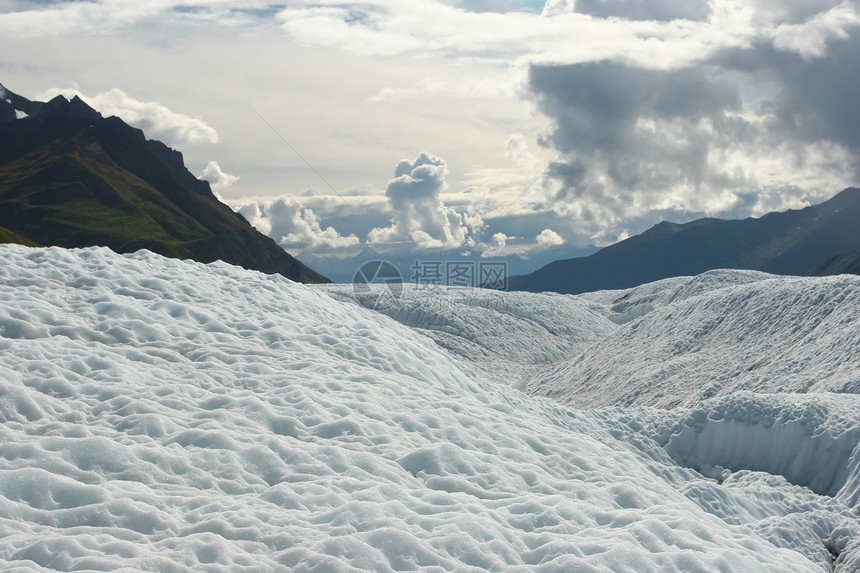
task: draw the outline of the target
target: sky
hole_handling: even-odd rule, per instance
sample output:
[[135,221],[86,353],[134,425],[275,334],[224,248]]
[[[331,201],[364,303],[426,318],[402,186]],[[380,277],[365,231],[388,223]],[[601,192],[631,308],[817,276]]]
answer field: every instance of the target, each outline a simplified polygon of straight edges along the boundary
[[665,0],[394,0],[336,1],[121,0],[63,1],[0,0],[0,83],[31,100],[78,94],[105,115],[116,115],[182,152],[190,171],[210,181],[218,196],[294,255],[345,258],[371,246],[377,252],[406,247],[417,254],[456,250],[492,256],[518,253],[529,257],[552,247],[606,246],[665,220],[683,222],[705,216],[740,218],[819,203],[860,179],[860,0],[692,0],[682,3]]

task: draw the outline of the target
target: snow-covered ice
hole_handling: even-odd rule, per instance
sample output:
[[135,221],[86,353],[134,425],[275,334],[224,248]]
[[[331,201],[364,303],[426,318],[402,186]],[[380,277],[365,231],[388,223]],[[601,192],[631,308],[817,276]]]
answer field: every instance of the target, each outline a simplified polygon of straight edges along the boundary
[[[514,386],[523,385],[544,366],[557,363],[580,353],[616,330],[604,305],[592,303],[581,298],[551,293],[506,292],[471,288],[450,288],[427,285],[404,284],[397,300],[390,304],[379,305],[376,309],[401,323],[427,335],[439,345],[476,366],[495,381]],[[357,300],[351,285],[335,284],[316,287],[342,300]]]
[[860,393],[860,276],[846,275],[830,277],[778,277],[757,272],[720,270],[693,277],[668,279],[628,290],[592,293],[582,298],[608,306],[620,328],[569,360],[546,367],[527,384],[528,391],[580,407],[639,404],[666,407],[695,404],[708,397],[728,395],[742,389],[758,392],[823,392]]
[[[602,298],[452,291],[441,294],[455,303],[408,302],[391,316],[361,307],[341,288],[307,286],[218,263],[207,265],[166,259],[146,252],[121,257],[105,249],[36,249],[2,245],[0,257],[0,570],[266,571],[775,571],[857,571],[860,564],[858,397],[851,394],[732,394],[669,410],[640,406],[574,410],[546,398],[529,396],[509,386],[517,377],[584,352],[684,300],[649,295],[650,312],[631,318]],[[803,282],[805,297],[847,283],[838,278]],[[515,336],[522,324],[532,324],[529,338]],[[493,356],[506,356],[508,367],[494,368]],[[745,286],[702,290],[719,294]],[[772,300],[788,295],[773,285]]]

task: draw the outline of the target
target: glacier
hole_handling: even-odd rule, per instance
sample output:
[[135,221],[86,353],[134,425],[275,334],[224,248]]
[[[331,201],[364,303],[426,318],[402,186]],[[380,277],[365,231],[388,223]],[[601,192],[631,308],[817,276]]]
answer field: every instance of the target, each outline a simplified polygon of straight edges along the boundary
[[220,263],[204,264],[168,259],[143,251],[123,257],[103,248],[71,250],[0,245],[0,568],[11,571],[748,571],[860,571],[860,413],[856,277],[793,278],[738,271],[715,271],[631,289],[571,296],[445,288],[405,288],[400,303],[380,312],[362,307],[345,285],[303,285]]
[[587,300],[603,302],[622,327],[570,359],[547,366],[527,382],[527,391],[581,407],[612,405],[690,406],[706,398],[747,390],[760,393],[789,392],[813,392],[860,393],[860,276],[844,275],[823,278],[803,277],[780,277],[757,272],[720,270],[693,277],[672,278],[624,291],[607,291],[583,295]]

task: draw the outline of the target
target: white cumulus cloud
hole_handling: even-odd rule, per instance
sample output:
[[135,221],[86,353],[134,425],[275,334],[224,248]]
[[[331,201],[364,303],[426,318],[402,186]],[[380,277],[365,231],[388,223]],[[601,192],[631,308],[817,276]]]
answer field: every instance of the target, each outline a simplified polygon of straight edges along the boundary
[[240,177],[224,172],[221,168],[218,162],[213,160],[209,162],[202,172],[200,173],[199,178],[208,181],[213,189],[218,190],[222,190],[227,188],[234,184]]
[[778,49],[795,52],[807,59],[818,58],[826,55],[829,42],[835,40],[848,38],[850,28],[858,26],[860,22],[860,15],[855,7],[846,2],[818,14],[801,23],[780,23],[773,32],[773,44]]
[[564,243],[564,239],[556,232],[550,229],[544,229],[536,238],[538,245],[545,247],[557,246]]
[[361,241],[354,235],[343,236],[332,226],[323,228],[318,218],[312,209],[304,207],[296,199],[289,197],[281,197],[268,202],[260,201],[250,201],[242,204],[235,209],[242,215],[258,230],[275,240],[279,245],[292,252],[299,252],[310,249],[316,253],[331,252],[355,247]]
[[368,234],[368,243],[413,243],[418,248],[431,249],[460,247],[466,244],[470,229],[465,217],[442,201],[440,194],[447,186],[446,182],[447,168],[445,161],[424,151],[413,161],[402,159],[395,171],[395,178],[389,181],[386,194],[392,212],[391,227],[375,228]]
[[90,96],[82,93],[75,88],[51,88],[44,94],[43,99],[48,100],[60,94],[68,98],[76,95],[105,116],[118,116],[127,123],[143,130],[148,138],[160,140],[169,145],[208,143],[217,143],[219,138],[216,130],[201,119],[176,112],[159,102],[139,100],[118,88]]

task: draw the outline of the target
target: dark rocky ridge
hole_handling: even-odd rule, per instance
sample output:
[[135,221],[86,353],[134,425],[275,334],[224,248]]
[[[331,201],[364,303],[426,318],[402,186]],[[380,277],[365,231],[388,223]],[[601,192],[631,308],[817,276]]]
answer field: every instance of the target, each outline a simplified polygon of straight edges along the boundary
[[[143,132],[114,117],[105,118],[76,96],[69,101],[60,95],[46,103],[30,101],[0,87],[0,226],[8,231],[3,236],[19,237],[36,244],[68,247],[105,246],[122,253],[145,249],[174,258],[188,258],[203,262],[221,261],[270,274],[280,274],[301,282],[328,282],[326,278],[302,264],[215,197],[208,182],[198,179],[186,169],[181,153],[157,141],[147,140]],[[27,115],[20,118],[16,110]]]
[[827,259],[860,247],[860,189],[849,187],[824,203],[797,210],[767,214],[761,217],[740,220],[702,219],[683,224],[663,222],[640,234],[605,248],[588,257],[556,261],[528,275],[510,277],[509,286],[512,290],[551,291],[573,294],[598,290],[627,288],[669,277],[697,275],[708,270],[723,268],[758,270],[782,275],[803,275],[812,273],[817,266]]

